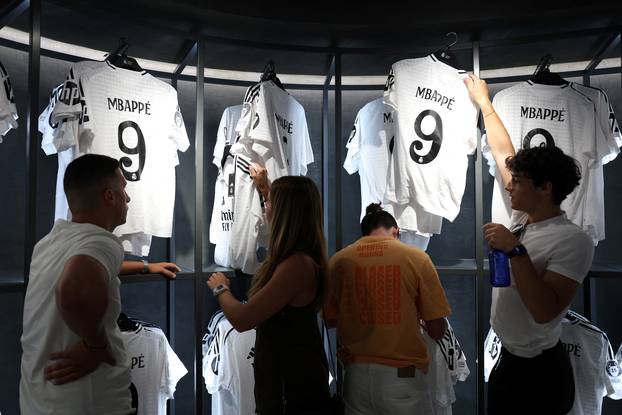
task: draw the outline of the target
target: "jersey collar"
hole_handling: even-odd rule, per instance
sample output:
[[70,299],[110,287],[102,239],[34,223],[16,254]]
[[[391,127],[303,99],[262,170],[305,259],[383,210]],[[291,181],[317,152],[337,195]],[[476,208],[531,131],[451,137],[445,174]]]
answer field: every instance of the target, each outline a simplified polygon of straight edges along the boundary
[[148,72],[144,70],[139,72],[137,71],[133,71],[131,70],[118,67],[117,67],[111,63],[107,60],[104,60],[104,61],[111,69],[116,70],[122,71],[125,73],[130,73],[142,76],[143,76],[149,73]]

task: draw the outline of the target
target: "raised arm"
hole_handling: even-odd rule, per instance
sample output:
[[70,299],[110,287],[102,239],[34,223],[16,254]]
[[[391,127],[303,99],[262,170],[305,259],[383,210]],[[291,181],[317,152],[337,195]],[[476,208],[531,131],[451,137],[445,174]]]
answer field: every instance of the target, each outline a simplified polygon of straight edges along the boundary
[[509,135],[506,129],[498,115],[495,111],[491,102],[488,88],[486,82],[480,79],[475,75],[470,75],[464,80],[472,100],[480,107],[483,116],[486,131],[487,139],[489,145],[499,172],[500,172],[504,187],[508,184],[511,179],[511,173],[507,168],[505,162],[507,158],[515,155],[515,151]]

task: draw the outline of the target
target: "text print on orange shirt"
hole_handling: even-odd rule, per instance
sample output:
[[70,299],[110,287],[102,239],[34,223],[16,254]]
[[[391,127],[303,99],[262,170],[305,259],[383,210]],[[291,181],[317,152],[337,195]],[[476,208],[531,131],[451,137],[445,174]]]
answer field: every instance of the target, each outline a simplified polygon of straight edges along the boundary
[[396,325],[400,323],[400,277],[401,271],[399,265],[373,265],[366,267],[357,266],[355,270],[355,280],[356,298],[359,320],[362,325]]

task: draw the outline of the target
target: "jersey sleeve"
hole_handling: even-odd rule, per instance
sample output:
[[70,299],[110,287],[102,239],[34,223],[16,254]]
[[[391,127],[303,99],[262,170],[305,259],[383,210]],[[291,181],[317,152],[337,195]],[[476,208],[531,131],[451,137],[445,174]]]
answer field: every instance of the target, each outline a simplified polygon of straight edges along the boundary
[[394,109],[398,109],[397,104],[395,82],[395,78],[394,65],[390,71],[386,81],[383,96],[383,100],[384,104],[388,105],[394,108]]
[[185,152],[189,147],[190,145],[185,125],[181,111],[179,105],[177,97],[177,92],[173,89],[172,97],[170,98],[174,103],[174,112],[172,116],[170,133],[170,137],[176,145],[177,150],[181,152]]
[[605,155],[601,158],[603,165],[615,159],[620,151],[620,144],[616,138],[616,128],[619,136],[620,132],[613,111],[613,108],[610,103],[608,97],[604,91],[599,89],[598,100],[596,103],[596,116],[598,127],[602,133],[603,138],[606,144]]
[[161,379],[160,388],[161,393],[165,395],[167,399],[172,399],[176,388],[176,386],[180,379],[188,373],[186,368],[168,342],[164,336],[165,349],[164,358],[164,368]]
[[613,352],[613,350],[609,341],[605,335],[605,341],[603,347],[603,355],[600,361],[605,364],[600,376],[604,379],[602,379],[606,389],[606,395],[612,399],[618,400],[622,399],[622,369]]
[[499,338],[491,327],[488,333],[484,343],[484,374],[485,382],[488,382],[489,377],[500,355],[501,349],[501,342]]
[[229,109],[227,107],[223,113],[221,118],[217,132],[216,138],[216,142],[213,153],[213,164],[220,170],[222,166],[221,166],[226,144],[227,130],[229,113]]
[[50,118],[54,103],[50,102],[43,112],[39,115],[38,122],[38,129],[42,136],[41,147],[46,155],[56,154],[57,152],[53,142],[54,138],[54,132],[55,126],[50,122]]
[[347,154],[343,165],[344,169],[351,175],[359,170],[360,153],[361,143],[361,137],[360,112],[357,116],[351,132],[346,145],[347,150]]
[[314,163],[314,156],[310,138],[306,118],[303,111],[301,115],[302,139],[302,144],[300,147],[301,151],[300,158],[300,170],[299,175],[306,175],[308,171],[308,165]]
[[416,304],[421,318],[425,321],[429,321],[438,319],[449,316],[452,313],[444,291],[442,287],[436,270],[428,256],[423,263],[421,269],[416,271],[419,276],[419,286],[418,295],[416,299]]
[[[78,122],[83,122],[88,121],[88,117],[86,113],[86,99],[82,82],[80,78],[76,76],[73,68],[71,68],[69,74],[58,95],[58,100],[50,116],[50,124],[61,123],[63,120],[70,121],[78,120]],[[62,134],[58,132],[58,127],[53,141],[58,153],[78,144],[78,134],[70,134],[74,129],[65,128]]]
[[18,117],[13,91],[9,75],[4,67],[0,62],[0,80],[2,84],[2,91],[0,91],[0,143],[1,141],[1,136],[4,136],[10,130],[18,127],[17,121]]

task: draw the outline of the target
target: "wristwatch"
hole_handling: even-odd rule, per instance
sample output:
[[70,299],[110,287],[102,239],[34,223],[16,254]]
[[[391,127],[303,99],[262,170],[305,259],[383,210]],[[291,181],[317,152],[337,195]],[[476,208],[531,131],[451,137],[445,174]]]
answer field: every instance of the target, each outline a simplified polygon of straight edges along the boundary
[[229,288],[227,285],[223,284],[219,284],[219,285],[213,288],[212,291],[214,297],[217,297],[224,292],[229,290]]
[[142,260],[143,264],[143,267],[140,272],[142,274],[149,274],[148,261],[146,260]]
[[505,254],[510,258],[517,256],[521,256],[527,254],[527,251],[523,244],[519,244]]

